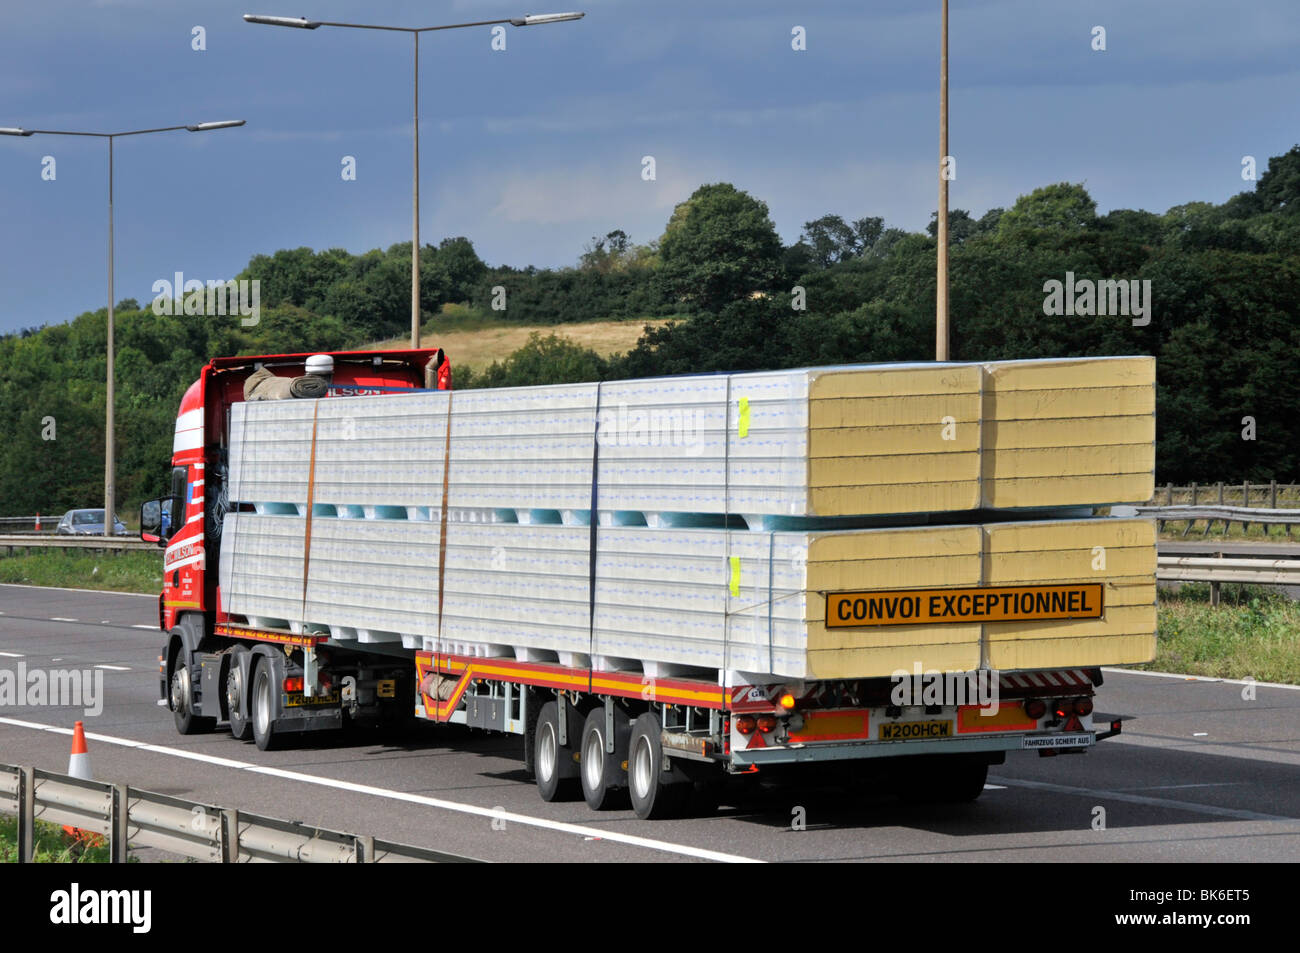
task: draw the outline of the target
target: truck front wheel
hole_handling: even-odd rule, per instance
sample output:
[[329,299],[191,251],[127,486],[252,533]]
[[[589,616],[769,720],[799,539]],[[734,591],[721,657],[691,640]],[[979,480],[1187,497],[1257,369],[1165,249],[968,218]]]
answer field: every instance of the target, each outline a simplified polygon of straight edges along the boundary
[[169,704],[173,712],[175,724],[178,732],[184,736],[209,732],[214,729],[217,722],[217,718],[199,716],[193,712],[193,694],[190,670],[186,660],[184,646],[179,646],[173,653],[169,691]]

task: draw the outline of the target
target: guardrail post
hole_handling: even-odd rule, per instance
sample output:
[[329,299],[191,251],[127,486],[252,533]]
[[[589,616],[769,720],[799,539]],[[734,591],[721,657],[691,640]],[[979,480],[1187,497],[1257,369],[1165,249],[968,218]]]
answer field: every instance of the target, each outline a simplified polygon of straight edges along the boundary
[[127,786],[118,784],[112,787],[110,850],[112,863],[128,863],[129,792]]
[[20,767],[18,799],[19,807],[18,836],[18,863],[33,863],[34,851],[35,787],[34,771],[33,767]]
[[1167,483],[1167,501],[1166,505],[1173,505],[1174,488],[1172,483]]
[[374,837],[370,835],[358,835],[355,839],[355,855],[357,863],[372,863],[376,862],[374,841]]
[[222,863],[238,863],[240,849],[239,840],[239,813],[237,809],[226,809],[221,812],[222,816],[221,844],[222,854]]
[[1277,509],[1277,481],[1274,479],[1270,481],[1270,509]]
[[[1210,603],[1212,607],[1219,607],[1221,598],[1220,586],[1221,588],[1221,583],[1217,581],[1211,581],[1210,587]],[[1223,559],[1223,552],[1216,552],[1213,557]],[[1227,525],[1225,522],[1225,534]]]
[[1218,501],[1220,505],[1224,505],[1224,485],[1221,481],[1217,483]]

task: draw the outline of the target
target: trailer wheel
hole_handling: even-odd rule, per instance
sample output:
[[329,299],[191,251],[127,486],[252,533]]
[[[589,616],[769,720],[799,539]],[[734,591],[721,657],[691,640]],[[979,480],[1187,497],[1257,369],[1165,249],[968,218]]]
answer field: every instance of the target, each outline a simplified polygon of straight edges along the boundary
[[955,766],[938,789],[938,800],[943,803],[966,803],[975,801],[981,794],[987,780],[988,766],[987,762],[981,760],[963,763]]
[[271,666],[265,662],[258,665],[253,676],[253,692],[251,698],[252,729],[254,740],[258,748],[263,751],[275,750],[280,741],[275,732],[274,723],[275,701],[273,693]]
[[196,715],[193,711],[193,699],[190,669],[185,657],[186,653],[183,645],[178,645],[173,655],[169,688],[169,700],[177,730],[181,735],[190,735],[211,732],[215,727],[218,720],[214,717]]
[[603,705],[591,710],[586,717],[582,733],[580,773],[584,798],[591,810],[607,810],[626,806],[626,773],[623,766],[628,756],[628,738],[630,731],[627,717],[616,707],[614,711],[614,752],[606,752],[606,711]]
[[225,686],[225,697],[231,734],[237,741],[248,741],[252,735],[252,725],[249,717],[243,713],[247,702],[242,651],[231,652]]
[[[543,800],[549,802],[575,800],[579,791],[578,769],[573,759],[573,747],[559,744],[559,705],[553,700],[544,704],[539,714],[536,731],[535,771],[538,790]],[[577,734],[572,723],[576,718],[571,718],[567,735],[570,742],[577,741]]]
[[676,767],[671,765],[665,770],[661,738],[662,728],[658,717],[651,711],[640,715],[633,724],[629,748],[628,785],[633,809],[640,819],[658,819],[672,816],[681,810],[690,791],[690,780]]

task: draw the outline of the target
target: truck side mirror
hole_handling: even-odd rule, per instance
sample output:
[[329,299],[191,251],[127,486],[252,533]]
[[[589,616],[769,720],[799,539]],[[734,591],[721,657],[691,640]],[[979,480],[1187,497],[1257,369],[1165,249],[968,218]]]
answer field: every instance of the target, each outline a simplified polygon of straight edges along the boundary
[[155,543],[162,545],[163,541],[162,518],[162,500],[152,500],[141,503],[140,512],[140,537],[143,541]]

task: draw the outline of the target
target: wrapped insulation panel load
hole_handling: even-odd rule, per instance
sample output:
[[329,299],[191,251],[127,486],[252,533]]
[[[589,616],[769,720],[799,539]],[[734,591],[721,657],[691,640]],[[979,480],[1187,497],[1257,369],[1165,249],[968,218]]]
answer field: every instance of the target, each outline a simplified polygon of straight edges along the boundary
[[1151,493],[1151,359],[1115,358],[1072,361],[860,366],[588,384],[235,405],[232,412],[228,498],[220,566],[223,608],[257,625],[328,631],[332,638],[664,675],[698,669],[799,678],[884,677],[899,669],[952,670],[1076,667],[1147,660],[1154,653],[1155,536],[1147,520],[1064,519],[1080,507],[1146,500]]

